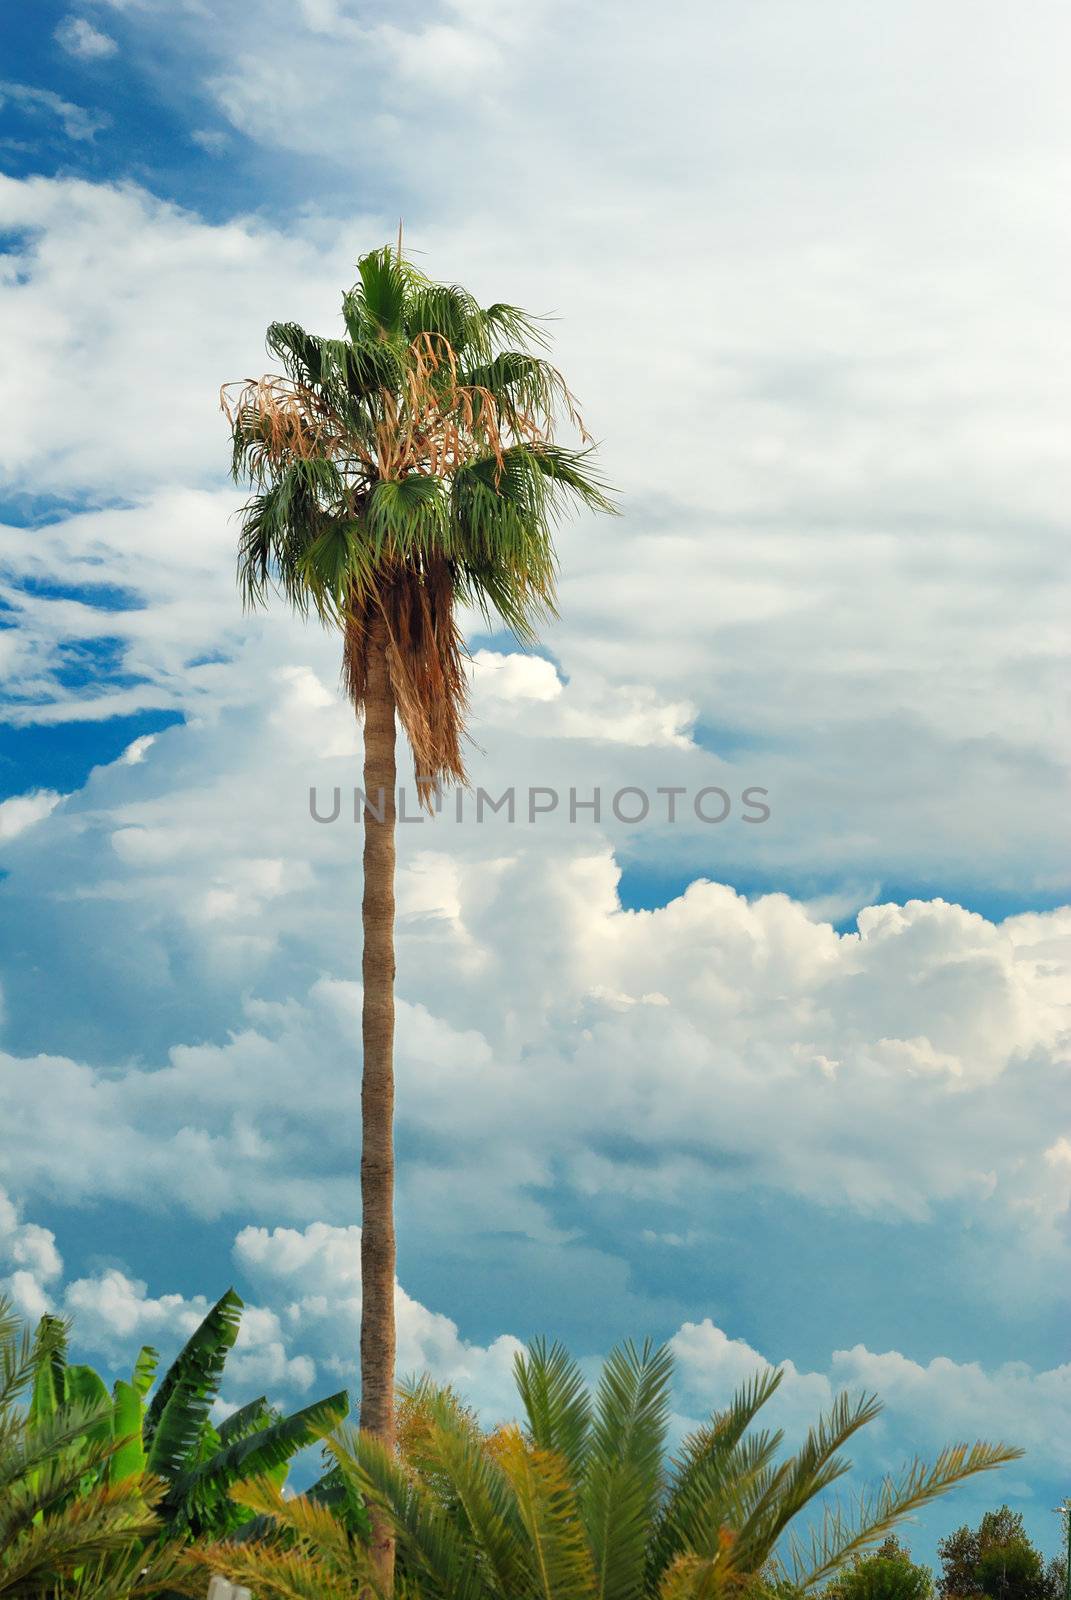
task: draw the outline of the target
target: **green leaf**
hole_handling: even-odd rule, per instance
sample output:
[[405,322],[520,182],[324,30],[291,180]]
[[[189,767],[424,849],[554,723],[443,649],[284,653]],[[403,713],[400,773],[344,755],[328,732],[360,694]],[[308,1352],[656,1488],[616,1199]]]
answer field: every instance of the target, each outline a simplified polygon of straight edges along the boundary
[[160,1357],[155,1347],[145,1346],[140,1350],[133,1369],[132,1380],[133,1385],[143,1397],[147,1395],[154,1380]]
[[275,1418],[265,1396],[260,1396],[235,1411],[219,1425],[217,1432],[220,1445],[228,1445],[267,1426]]
[[112,1427],[115,1438],[121,1441],[110,1463],[109,1477],[112,1482],[119,1483],[145,1472],[146,1460],[142,1434],[143,1422],[143,1394],[136,1384],[119,1378],[113,1386],[113,1399],[114,1409]]
[[580,1472],[591,1421],[591,1405],[587,1387],[579,1366],[561,1343],[548,1344],[544,1338],[531,1341],[526,1352],[515,1357],[513,1374],[524,1405],[531,1440],[537,1447],[562,1454],[576,1477]]
[[358,263],[360,287],[357,293],[360,310],[380,335],[387,338],[396,338],[404,333],[406,271],[393,249],[385,247],[365,254]]
[[603,1364],[584,1472],[582,1503],[595,1563],[596,1593],[600,1600],[638,1600],[645,1584],[647,1539],[663,1486],[663,1463],[673,1367],[672,1355],[667,1345],[656,1349],[649,1340],[640,1349],[629,1342],[613,1351]]
[[149,1406],[145,1421],[148,1470],[170,1482],[176,1477],[196,1445],[216,1395],[227,1355],[237,1339],[243,1302],[233,1289],[229,1289],[209,1312],[187,1342],[163,1378]]
[[34,1378],[30,1404],[30,1415],[33,1422],[38,1423],[51,1419],[67,1401],[66,1368],[68,1327],[62,1319],[47,1314],[40,1319],[35,1334],[34,1363]]
[[216,1450],[203,1461],[177,1475],[164,1500],[164,1513],[199,1532],[212,1530],[199,1527],[198,1508],[224,1498],[231,1487],[240,1481],[278,1476],[278,1469],[285,1471],[294,1454],[316,1441],[325,1437],[345,1419],[349,1410],[349,1395],[343,1391],[262,1427],[257,1427]]

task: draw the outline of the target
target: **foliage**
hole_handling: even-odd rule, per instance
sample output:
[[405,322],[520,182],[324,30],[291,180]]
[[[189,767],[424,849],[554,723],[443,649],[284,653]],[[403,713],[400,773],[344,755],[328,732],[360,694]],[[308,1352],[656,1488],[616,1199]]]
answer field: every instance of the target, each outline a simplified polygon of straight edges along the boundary
[[[562,376],[540,353],[546,342],[537,324],[509,304],[481,307],[464,287],[431,282],[397,251],[384,247],[360,258],[356,286],[343,297],[344,337],[319,337],[290,322],[270,325],[266,344],[284,371],[223,388],[222,403],[232,431],[234,478],[253,488],[240,520],[239,578],[247,604],[259,604],[277,587],[303,616],[311,611],[345,631],[344,674],[357,709],[363,707],[369,635],[379,620],[386,624],[389,672],[398,712],[412,747],[422,796],[441,780],[465,780],[460,746],[467,690],[456,605],[473,604],[488,618],[493,611],[522,639],[531,639],[537,619],[553,613],[556,567],[550,530],[568,504],[607,511],[613,507],[591,464],[591,444]],[[579,428],[581,448],[567,449],[554,441],[560,414]]]
[[1021,1513],[1013,1513],[1006,1505],[985,1514],[976,1530],[964,1525],[939,1543],[938,1552],[941,1565],[938,1587],[941,1600],[968,1600],[986,1595],[992,1600],[1064,1600],[1066,1589],[1066,1563],[1060,1558],[1046,1563],[1028,1537]]
[[348,1397],[344,1391],[283,1417],[260,1396],[215,1425],[209,1416],[217,1398],[227,1355],[237,1339],[243,1303],[231,1288],[205,1316],[148,1398],[157,1369],[158,1353],[149,1346],[141,1350],[129,1380],[119,1379],[110,1393],[93,1368],[67,1363],[66,1329],[56,1318],[44,1318],[39,1327],[30,1412],[44,1424],[74,1403],[87,1409],[86,1440],[108,1446],[95,1471],[101,1485],[116,1487],[146,1472],[163,1484],[156,1509],[168,1537],[187,1540],[201,1536],[218,1538],[237,1529],[250,1517],[229,1496],[231,1485],[249,1476],[263,1476],[282,1488],[293,1455],[333,1430],[348,1415]]
[[70,1389],[43,1409],[34,1378],[42,1372],[58,1374],[63,1325],[51,1318],[34,1340],[13,1314],[9,1302],[0,1297],[0,1595],[26,1600],[44,1600],[61,1590],[73,1600],[131,1600],[181,1584],[179,1553],[164,1546],[147,1559],[144,1547],[158,1544],[160,1525],[155,1509],[163,1488],[139,1472],[112,1479],[111,1470],[122,1453],[124,1441],[112,1431],[108,1396],[102,1401],[76,1376]]
[[[851,1469],[842,1447],[881,1409],[875,1399],[840,1397],[793,1454],[781,1455],[782,1433],[752,1426],[780,1383],[780,1373],[769,1369],[748,1382],[725,1409],[685,1440],[673,1461],[666,1461],[672,1363],[667,1348],[624,1346],[609,1355],[593,1396],[575,1362],[561,1346],[535,1342],[515,1366],[525,1422],[484,1434],[453,1393],[424,1382],[404,1392],[401,1460],[371,1437],[345,1429],[331,1444],[342,1478],[385,1516],[397,1535],[398,1592],[419,1600],[704,1600],[730,1594],[800,1593],[818,1586],[885,1537],[901,1519],[973,1474],[999,1466],[1021,1454],[1002,1445],[951,1446],[930,1467],[914,1461],[900,1476],[860,1499],[854,1517],[828,1504],[815,1530],[799,1539],[792,1528],[802,1510]],[[213,1547],[196,1558],[269,1600],[349,1595],[378,1585],[366,1548],[320,1506],[306,1498],[284,1499],[273,1485],[259,1481],[234,1491],[244,1506],[273,1521],[264,1543]]]
[[855,1556],[849,1565],[830,1582],[825,1591],[828,1600],[930,1600],[934,1587],[931,1569],[911,1562],[910,1551],[893,1535],[889,1535],[873,1553]]

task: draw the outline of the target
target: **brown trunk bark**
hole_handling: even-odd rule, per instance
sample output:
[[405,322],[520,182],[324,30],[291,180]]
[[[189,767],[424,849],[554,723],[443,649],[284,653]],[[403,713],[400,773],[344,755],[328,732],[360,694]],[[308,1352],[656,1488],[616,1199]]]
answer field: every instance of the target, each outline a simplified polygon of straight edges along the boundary
[[[361,1391],[360,1426],[391,1450],[395,1442],[394,1403],[395,1332],[394,1288],[395,1272],[393,1107],[395,798],[395,702],[387,665],[385,624],[379,617],[369,630],[364,722],[364,830],[362,1074],[361,1237],[362,1306],[360,1338]],[[391,1591],[395,1544],[389,1526],[373,1515],[373,1553],[385,1591]]]

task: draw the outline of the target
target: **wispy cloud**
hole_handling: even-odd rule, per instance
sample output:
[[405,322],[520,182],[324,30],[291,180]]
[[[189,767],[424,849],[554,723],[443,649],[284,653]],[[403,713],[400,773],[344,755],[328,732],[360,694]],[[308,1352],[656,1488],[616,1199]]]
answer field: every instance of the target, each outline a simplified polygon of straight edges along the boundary
[[196,129],[191,132],[190,137],[193,143],[210,155],[221,155],[230,142],[230,137],[225,131],[218,129]]
[[54,38],[67,53],[80,60],[93,61],[105,59],[117,53],[118,45],[111,36],[97,29],[86,19],[69,15],[60,22],[54,33]]
[[110,124],[111,119],[107,113],[91,111],[65,99],[53,91],[13,82],[1,82],[0,87],[0,109],[7,99],[29,116],[45,115],[60,120],[65,136],[76,141],[92,141],[98,133]]

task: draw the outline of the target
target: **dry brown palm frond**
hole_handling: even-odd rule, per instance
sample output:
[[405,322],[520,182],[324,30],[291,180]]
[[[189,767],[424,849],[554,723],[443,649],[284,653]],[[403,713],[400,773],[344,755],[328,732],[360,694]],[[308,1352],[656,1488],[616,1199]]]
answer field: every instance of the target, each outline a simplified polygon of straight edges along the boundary
[[[514,409],[506,417],[497,398],[486,385],[460,382],[458,356],[446,335],[429,331],[418,334],[409,345],[404,382],[400,393],[381,386],[374,398],[375,421],[367,438],[347,428],[335,409],[311,387],[279,373],[223,385],[219,403],[233,431],[246,442],[249,465],[258,473],[269,465],[321,456],[366,477],[395,482],[413,472],[439,477],[447,476],[473,459],[492,457],[501,470],[504,451],[513,443],[540,444],[553,438],[554,422],[549,400],[545,416]],[[590,442],[574,397],[562,384],[559,393],[583,441]]]
[[374,597],[352,608],[346,618],[342,678],[349,699],[362,712],[367,680],[367,649],[373,610],[382,615],[386,624],[388,668],[399,716],[413,751],[419,799],[426,805],[443,781],[468,782],[461,748],[468,695],[464,643],[455,618],[453,579],[445,559],[431,557],[419,568],[399,566],[382,584]]
[[241,437],[246,445],[250,467],[256,472],[268,466],[323,457],[336,461],[352,456],[370,470],[375,462],[363,444],[342,428],[336,415],[307,387],[281,375],[267,375],[257,379],[248,379],[222,386],[219,403],[236,437]]

